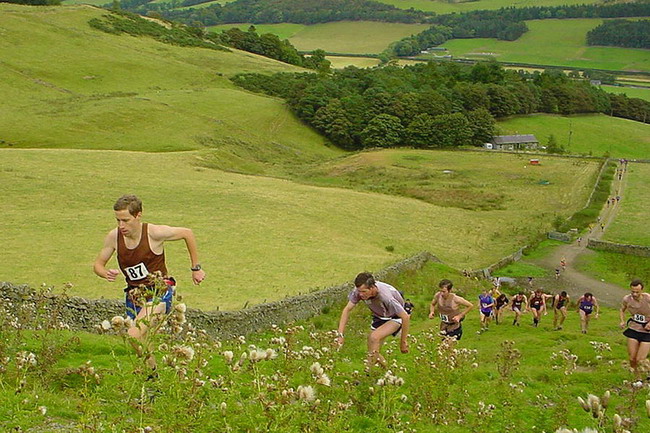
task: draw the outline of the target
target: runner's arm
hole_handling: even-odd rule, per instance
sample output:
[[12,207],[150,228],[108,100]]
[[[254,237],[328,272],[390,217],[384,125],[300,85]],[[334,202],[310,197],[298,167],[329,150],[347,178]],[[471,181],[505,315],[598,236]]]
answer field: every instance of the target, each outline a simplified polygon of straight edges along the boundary
[[474,304],[461,297],[456,295],[456,300],[458,303],[467,307],[466,309],[462,311],[456,316],[452,319],[456,322],[460,322],[474,307]]
[[429,319],[433,319],[435,316],[435,306],[436,308],[438,298],[436,293],[434,296],[430,305],[430,308]]
[[120,272],[118,269],[107,269],[106,265],[112,256],[116,249],[117,237],[117,229],[110,231],[104,240],[104,244],[94,263],[93,268],[94,273],[100,277],[105,279],[110,282],[114,282]]
[[[193,232],[191,229],[183,227],[174,227],[163,225],[154,225],[150,224],[150,235],[152,239],[162,242],[169,241],[184,240],[190,257],[191,264],[191,268],[197,267],[200,263],[198,255],[198,250],[196,240]],[[205,278],[205,272],[202,270],[192,271],[192,279],[195,284],[200,284]]]
[[344,341],[344,334],[349,317],[350,311],[357,305],[349,301],[343,309],[340,318],[337,332],[338,334],[337,339],[338,345],[342,345]]
[[625,317],[626,317],[625,313],[627,310],[627,306],[626,302],[623,301],[621,305],[621,307],[619,311],[620,319],[620,326],[621,328],[625,328],[626,326],[626,322]]
[[593,297],[594,305],[596,309],[596,316],[599,316],[600,310],[600,308],[596,297]]

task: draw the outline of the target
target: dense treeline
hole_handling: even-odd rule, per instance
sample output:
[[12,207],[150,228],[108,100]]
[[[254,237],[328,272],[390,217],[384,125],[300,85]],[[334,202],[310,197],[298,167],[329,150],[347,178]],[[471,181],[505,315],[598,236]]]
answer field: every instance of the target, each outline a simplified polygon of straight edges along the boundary
[[608,18],[650,16],[650,1],[646,0],[638,3],[624,3],[609,5],[581,5],[549,7],[502,8],[498,10],[481,10],[441,15],[429,18],[429,22],[433,24],[430,28],[418,34],[403,39],[391,45],[383,54],[384,58],[395,56],[410,56],[418,54],[427,48],[441,44],[452,38],[482,38],[486,37],[504,40],[515,40],[528,30],[524,21],[537,19],[590,18]]
[[236,27],[221,33],[220,38],[223,43],[231,47],[258,54],[287,63],[311,69],[315,69],[324,72],[329,71],[331,62],[325,58],[325,52],[322,50],[315,50],[310,56],[306,57],[297,51],[297,49],[287,40],[282,40],[276,35],[270,33],[259,35],[254,26],[250,26],[248,31],[244,32]]
[[205,31],[199,28],[176,23],[168,23],[168,27],[159,24],[145,19],[134,13],[123,11],[114,11],[114,13],[89,20],[89,25],[94,28],[112,34],[126,33],[135,36],[149,36],[161,42],[175,45],[199,47],[221,50],[225,50],[224,45],[258,54],[287,63],[324,72],[329,71],[330,63],[325,57],[324,51],[317,50],[307,57],[298,52],[294,46],[287,40],[281,40],[276,35],[270,34],[258,35],[254,26],[250,27],[247,32],[234,28],[219,34]]
[[634,48],[650,48],[650,20],[631,21],[627,20],[611,20],[604,23],[587,33],[587,45],[601,45]]
[[403,10],[390,5],[370,0],[238,0],[225,4],[215,4],[202,8],[182,9],[175,9],[172,3],[148,3],[143,0],[127,0],[121,3],[121,8],[142,14],[146,14],[152,11],[161,13],[165,18],[189,24],[207,26],[226,23],[239,23],[243,22],[260,23],[280,23],[285,22],[305,24],[312,24],[348,20],[364,20],[409,23],[422,22],[428,16],[424,12],[412,10]]
[[30,5],[40,6],[47,5],[59,5],[61,4],[61,0],[0,0],[0,2],[17,4]]
[[333,143],[348,149],[376,147],[410,146],[424,148],[483,144],[495,134],[495,119],[517,114],[528,114],[538,112],[567,114],[599,112],[644,121],[650,121],[650,103],[639,99],[632,99],[610,94],[590,85],[587,81],[571,79],[561,72],[534,73],[507,71],[494,62],[480,63],[470,66],[447,62],[438,64],[432,62],[403,68],[391,66],[371,69],[348,68],[329,74],[276,74],[270,77],[262,74],[239,74],[232,79],[235,83],[249,90],[282,97],[299,117],[326,135]]

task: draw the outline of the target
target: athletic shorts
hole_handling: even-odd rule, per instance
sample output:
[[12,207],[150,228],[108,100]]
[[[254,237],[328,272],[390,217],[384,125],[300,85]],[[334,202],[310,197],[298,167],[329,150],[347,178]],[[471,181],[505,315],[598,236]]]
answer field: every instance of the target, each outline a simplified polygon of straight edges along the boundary
[[399,324],[400,325],[398,329],[393,333],[390,335],[394,336],[398,336],[396,335],[401,331],[402,323],[402,319],[398,317],[393,317],[389,318],[379,317],[373,316],[371,327],[372,330],[375,330],[386,323],[391,321]]
[[542,307],[542,305],[533,305],[530,307],[539,311]]
[[650,342],[650,333],[641,332],[628,328],[622,334],[628,338],[630,338],[636,340],[640,342]]
[[[125,295],[125,301],[126,313],[131,319],[135,319],[137,315],[141,311],[141,307],[137,305],[136,306],[132,299],[129,295],[129,291],[134,287],[128,287],[124,289]],[[162,297],[156,297],[156,301],[165,303],[165,314],[169,314],[171,310],[172,303],[173,297],[175,293],[175,286],[171,285],[167,285],[167,290]]]
[[592,310],[585,310],[581,308],[580,307],[580,311],[584,312],[586,316],[587,315],[589,315],[594,311]]
[[463,330],[462,331],[462,326],[459,326],[459,327],[451,331],[447,331],[443,330],[439,332],[441,335],[449,337],[454,338],[458,341],[462,338]]
[[480,310],[480,313],[485,316],[489,317],[492,316],[493,311],[491,310]]

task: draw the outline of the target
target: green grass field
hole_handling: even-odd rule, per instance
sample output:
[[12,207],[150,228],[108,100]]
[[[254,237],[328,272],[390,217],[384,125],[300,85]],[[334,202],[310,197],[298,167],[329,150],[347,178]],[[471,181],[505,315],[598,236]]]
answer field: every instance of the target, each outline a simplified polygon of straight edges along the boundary
[[[92,275],[91,265],[105,235],[114,225],[111,205],[123,193],[136,193],[145,201],[145,218],[151,222],[192,227],[196,232],[208,280],[198,288],[189,284],[188,260],[181,244],[171,244],[167,254],[171,272],[177,276],[191,306],[202,308],[240,309],[247,300],[253,304],[348,280],[362,269],[376,269],[422,250],[429,250],[454,267],[471,268],[489,264],[522,245],[531,234],[547,230],[557,210],[565,216],[583,205],[596,164],[573,167],[573,161],[549,158],[542,167],[525,168],[526,162],[514,155],[490,155],[448,152],[396,151],[365,153],[330,166],[330,180],[311,179],[329,188],[303,185],[280,179],[239,175],[201,168],[203,153],[146,153],[70,150],[4,150],[0,151],[3,167],[0,176],[5,198],[0,208],[5,220],[1,236],[0,273],[3,279],[18,283],[58,285],[70,281],[76,286],[72,293],[89,297],[120,297],[121,283],[110,284]],[[335,176],[336,171],[356,168],[367,173],[375,171],[376,193],[370,184],[348,185],[346,178]],[[443,207],[418,200],[390,195],[403,182],[432,200],[439,196]],[[476,203],[483,199],[499,202],[494,210],[479,211],[460,208],[464,197]],[[408,175],[382,183],[382,173],[418,172],[416,166],[426,167],[419,182],[430,186],[419,185]],[[550,179],[551,185],[539,186],[538,179]],[[448,177],[441,172],[444,168],[456,171]],[[366,189],[367,193],[348,188]]]
[[467,1],[423,0],[378,0],[379,2],[392,5],[404,9],[412,8],[424,11],[430,11],[442,14],[486,9],[488,10],[499,9],[503,7],[528,7],[555,6],[579,4],[601,3],[601,0],[489,0]]
[[650,280],[650,260],[647,258],[601,251],[589,251],[589,253],[581,256],[576,264],[577,269],[601,280],[627,288],[633,279],[640,278],[647,285]]
[[360,54],[373,54],[380,53],[391,43],[409,35],[416,34],[429,27],[428,25],[392,23],[370,22],[359,21],[357,22],[339,22],[311,25],[289,38],[292,44],[299,50],[312,50],[320,48],[328,52]]
[[608,92],[613,93],[620,94],[624,94],[631,98],[639,98],[650,102],[650,87],[643,88],[635,87],[623,87],[603,85],[602,88]]
[[241,23],[237,24],[225,24],[206,27],[209,31],[219,32],[233,28],[233,27],[241,29],[243,31],[247,31],[250,26],[254,25],[258,34],[264,34],[269,33],[277,35],[281,39],[287,39],[304,30],[307,26],[300,24],[289,23],[273,24],[262,24]]
[[615,220],[607,229],[605,233],[604,239],[609,241],[639,245],[643,245],[650,246],[650,233],[648,230],[648,214],[650,211],[650,188],[647,187],[650,183],[650,164],[628,164],[627,180],[625,185],[624,198],[619,204],[620,208]]
[[[535,134],[541,145],[546,145],[550,134],[554,135],[558,142],[566,147],[569,153],[578,154],[592,154],[599,157],[608,151],[613,157],[626,158],[647,158],[650,154],[650,125],[628,120],[601,115],[561,116],[540,114],[539,115],[516,117],[498,122],[498,127],[502,134]],[[570,131],[572,144],[568,145]],[[616,131],[615,137],[611,132]]]
[[442,45],[455,57],[486,58],[493,57],[500,62],[516,62],[532,64],[553,65],[580,68],[592,68],[612,70],[643,71],[650,71],[650,50],[592,46],[586,46],[586,33],[600,24],[603,19],[582,19],[554,20],[541,20],[527,21],[530,30],[517,40],[511,42],[492,39],[461,39],[451,40]]
[[[443,266],[429,263],[422,271],[388,281],[406,293],[416,305],[411,320],[410,353],[400,354],[396,338],[388,338],[383,348],[391,374],[402,378],[403,384],[385,384],[386,370],[379,368],[363,371],[369,315],[363,304],[351,312],[344,345],[337,351],[330,331],[336,328],[343,301],[311,320],[299,323],[304,328],[281,326],[274,332],[249,335],[244,341],[228,340],[217,342],[203,336],[173,336],[162,334],[153,340],[154,354],[158,360],[157,379],[152,381],[131,348],[119,336],[63,331],[18,331],[8,326],[0,331],[7,354],[25,350],[34,353],[37,363],[18,370],[13,355],[0,372],[3,390],[0,394],[0,428],[6,431],[92,431],[131,432],[149,427],[156,433],[210,433],[218,431],[234,431],[294,433],[301,430],[326,433],[415,431],[439,433],[494,432],[553,432],[562,427],[595,429],[612,425],[614,413],[632,422],[626,427],[635,432],[649,431],[650,421],[645,412],[647,386],[632,388],[633,375],[627,370],[625,340],[618,328],[618,312],[605,307],[598,319],[592,319],[587,336],[580,334],[578,314],[571,308],[562,331],[552,331],[552,310],[536,329],[531,326],[531,313],[524,314],[520,326],[511,326],[512,312],[504,313],[504,322],[480,334],[478,311],[471,311],[463,322],[464,336],[457,345],[445,346],[437,335],[439,319],[429,320],[427,314],[434,287],[441,278],[452,278],[456,292],[475,304],[480,285]],[[612,397],[600,421],[581,409],[576,397],[587,398],[587,394],[602,396],[608,390]],[[272,348],[276,358],[255,362],[239,356],[254,350]],[[295,389],[309,384],[316,393],[311,402],[299,399]],[[315,371],[320,366],[330,385],[318,383]],[[33,314],[28,323],[41,325],[49,319]],[[182,356],[182,346],[194,347],[191,359]],[[235,368],[225,360],[225,351],[233,352]],[[503,346],[504,341],[512,341],[511,350]]]
[[[258,33],[270,33],[275,34],[282,39],[288,39],[298,50],[307,51],[322,49],[328,52],[359,54],[376,54],[381,52],[391,43],[409,35],[416,34],[429,27],[429,25],[373,22],[366,21],[344,22],[346,21],[309,25],[287,23],[277,24],[263,24],[255,25]],[[235,27],[245,30],[249,28],[250,22],[240,24],[226,24],[208,27],[213,31],[225,30]]]
[[344,68],[348,66],[354,66],[360,68],[366,68],[376,66],[380,64],[380,60],[375,58],[361,57],[337,56],[328,56],[327,58],[331,63],[331,67],[338,69]]

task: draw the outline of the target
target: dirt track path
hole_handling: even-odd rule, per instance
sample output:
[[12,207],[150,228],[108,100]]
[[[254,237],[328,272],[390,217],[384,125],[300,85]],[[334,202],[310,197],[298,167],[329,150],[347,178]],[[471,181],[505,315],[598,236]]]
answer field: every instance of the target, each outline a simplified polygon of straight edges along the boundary
[[[566,258],[566,269],[561,271],[559,279],[551,278],[537,279],[536,285],[555,290],[566,290],[573,299],[577,299],[587,291],[592,292],[602,305],[613,307],[618,307],[623,296],[628,293],[627,289],[614,284],[603,282],[581,272],[574,267],[577,258],[584,254],[595,254],[586,248],[588,239],[600,239],[609,226],[614,220],[620,207],[620,203],[602,207],[599,222],[590,228],[589,232],[579,241],[557,247],[551,254],[539,260],[530,261],[534,264],[546,268],[554,274],[556,269],[560,268],[561,259]],[[621,181],[616,174],[610,192],[610,197],[620,196],[622,201],[624,194],[624,189],[627,178],[627,174],[624,170]]]

